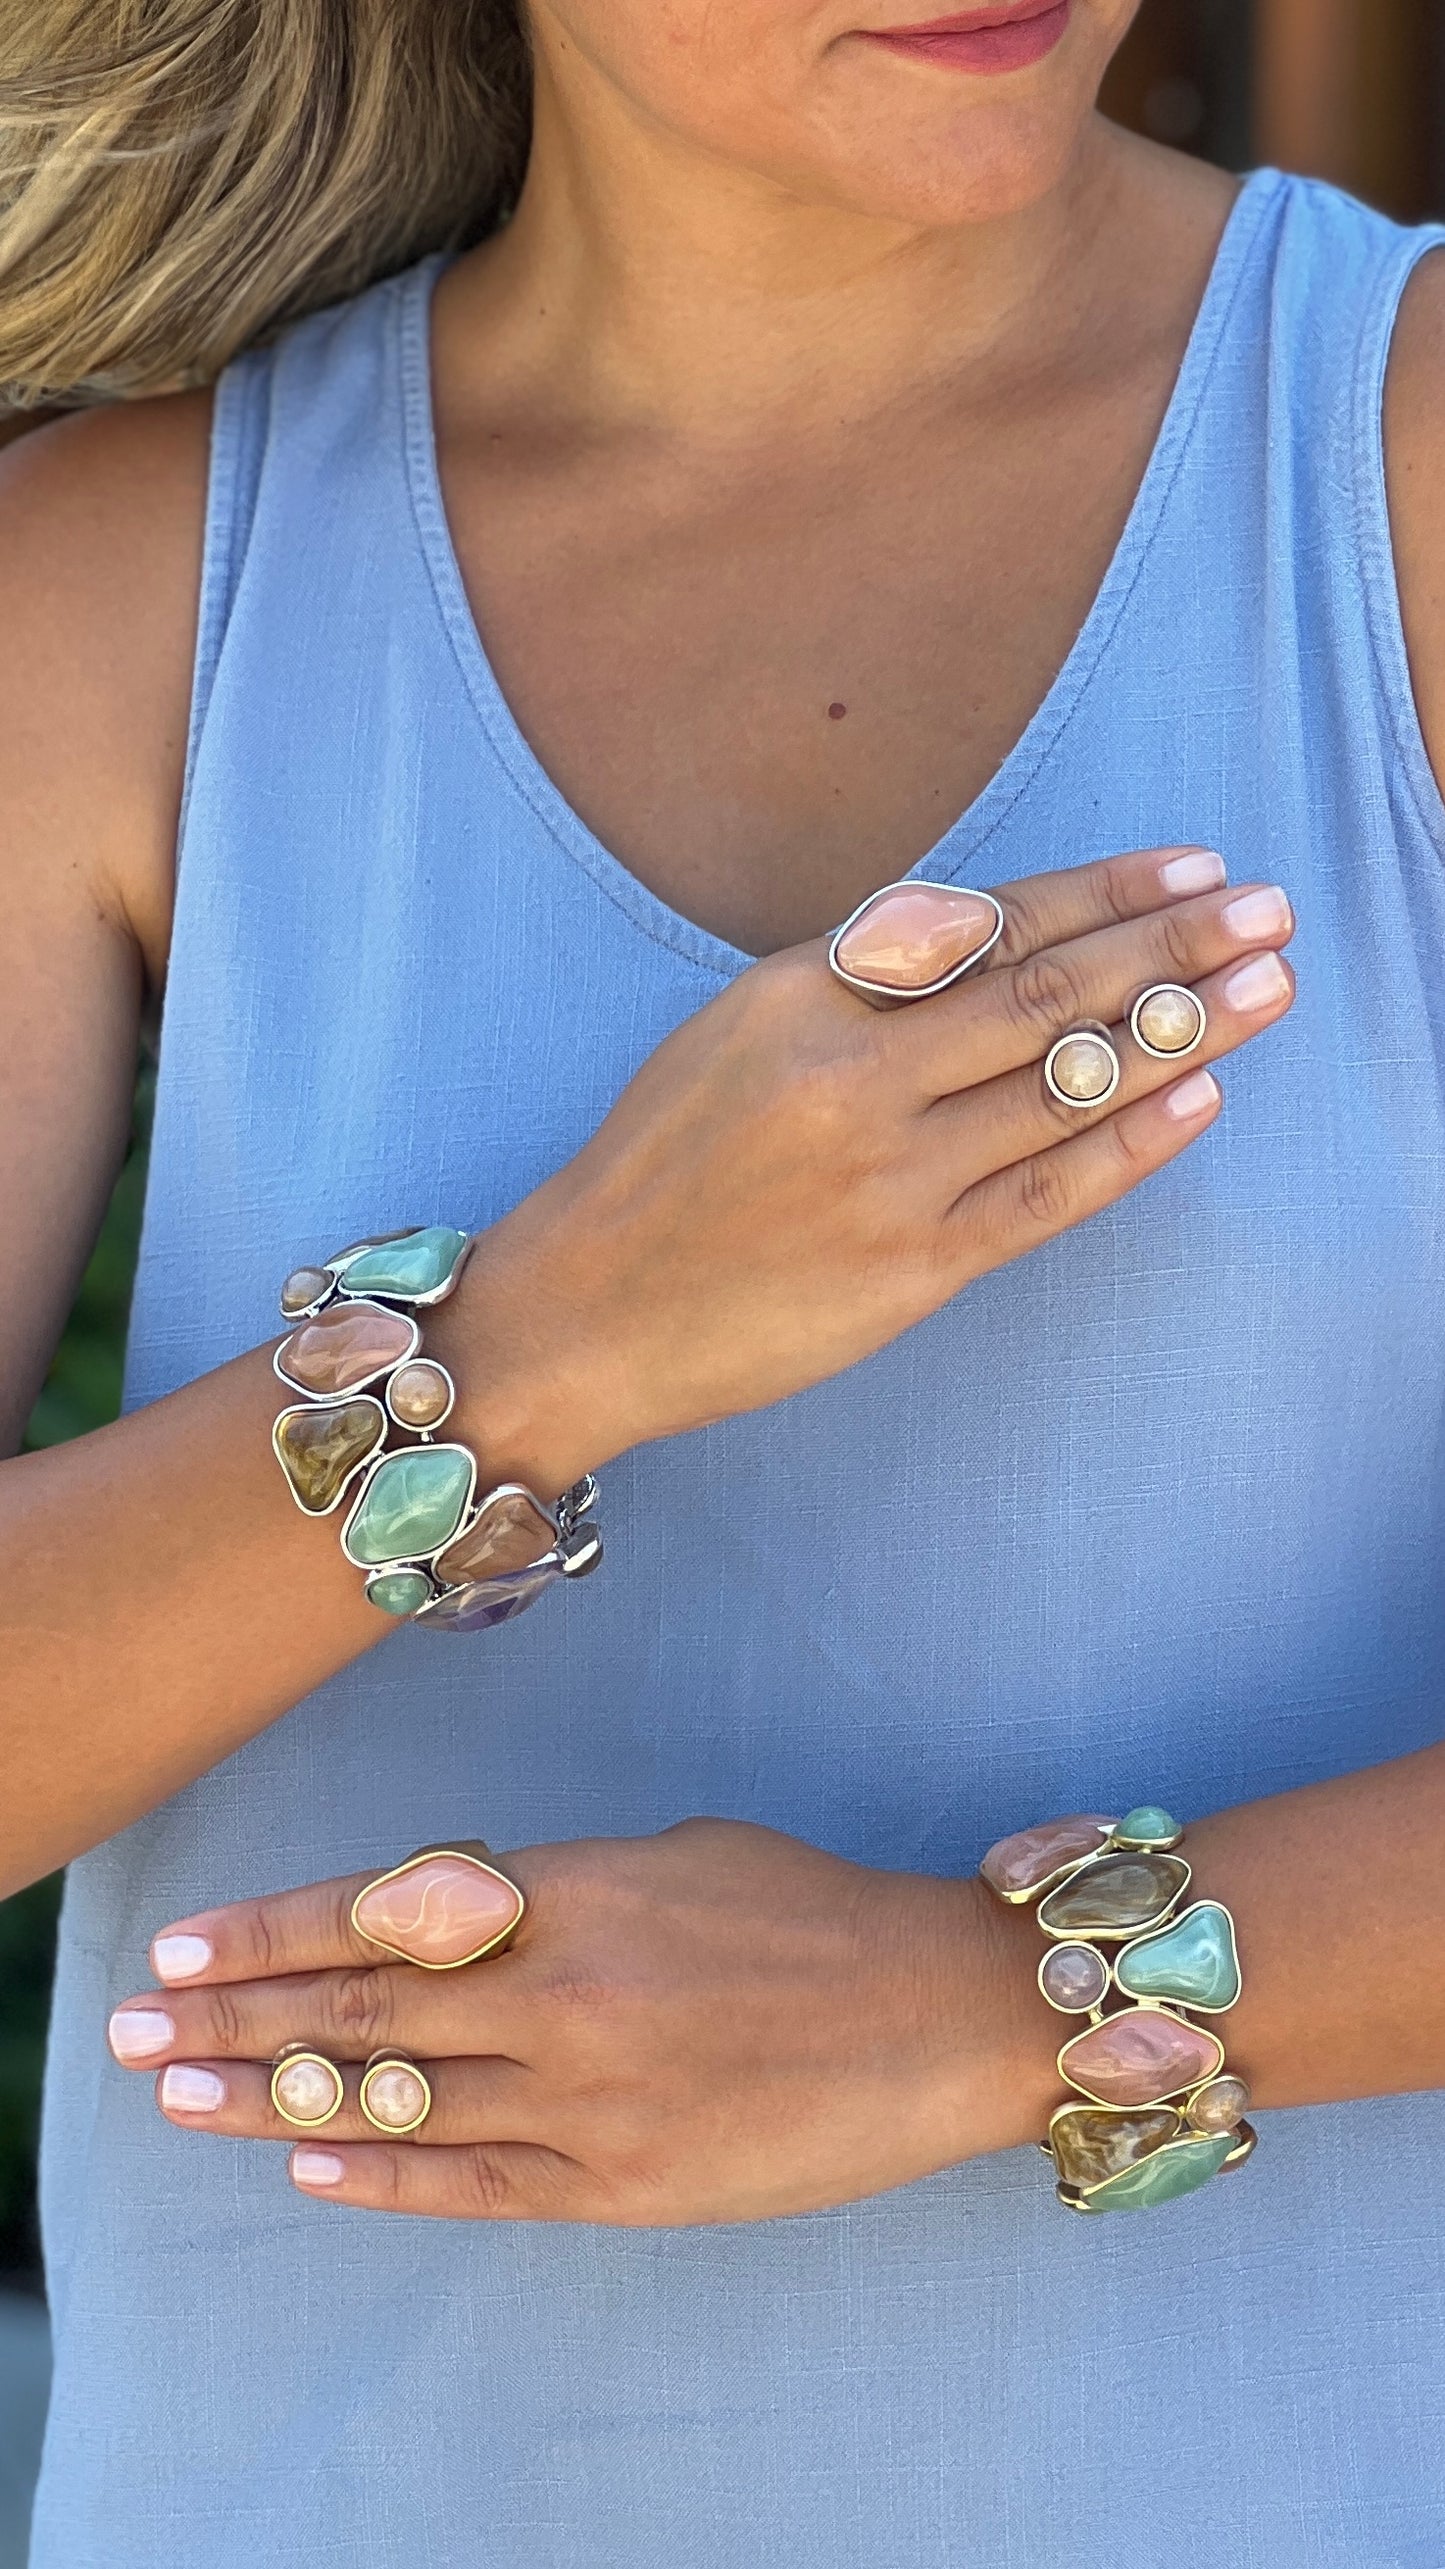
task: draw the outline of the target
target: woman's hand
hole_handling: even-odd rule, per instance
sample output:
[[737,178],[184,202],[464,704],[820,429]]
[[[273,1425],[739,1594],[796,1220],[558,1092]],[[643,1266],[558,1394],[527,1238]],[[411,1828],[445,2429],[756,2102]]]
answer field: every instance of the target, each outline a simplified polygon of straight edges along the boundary
[[[158,2069],[161,2111],[185,2128],[297,2143],[269,2101],[270,2061],[287,2042],[307,2042],[345,2068],[347,2099],[336,2119],[292,2149],[294,2182],[351,2206],[451,2216],[669,2225],[754,2220],[858,2199],[1043,2130],[1049,2092],[1048,2018],[1008,1916],[976,1885],[866,1870],[754,1825],[694,1820],[650,1838],[540,1847],[495,1860],[526,1892],[528,1913],[508,1950],[449,1972],[383,1958],[349,1923],[365,1875],[242,1903],[167,1928],[151,1949],[164,1994],[131,1999],[112,2017],[111,2044],[125,2066]],[[434,2108],[414,2140],[378,2141],[355,2104],[362,2062],[390,2047],[414,2056],[432,2084]]]
[[[790,950],[755,965],[659,1046],[578,1157],[481,1239],[458,1301],[432,1325],[481,1403],[459,1423],[491,1457],[550,1492],[634,1444],[773,1402],[864,1358],[974,1280],[1097,1211],[1174,1157],[1213,1122],[1220,1092],[1204,1067],[1286,1012],[1294,981],[1274,952],[1294,932],[1290,904],[1279,889],[1226,890],[1219,857],[1180,849],[1139,853],[1002,888],[1006,929],[986,968],[936,997],[880,1014],[830,976],[822,944]],[[1085,1018],[1114,1024],[1124,1076],[1108,1108],[1082,1113],[1051,1098],[1040,1065],[1056,1036]],[[1209,1012],[1208,1035],[1185,1069],[1146,1057],[1120,1026],[1134,995],[1156,980],[1195,984]]]

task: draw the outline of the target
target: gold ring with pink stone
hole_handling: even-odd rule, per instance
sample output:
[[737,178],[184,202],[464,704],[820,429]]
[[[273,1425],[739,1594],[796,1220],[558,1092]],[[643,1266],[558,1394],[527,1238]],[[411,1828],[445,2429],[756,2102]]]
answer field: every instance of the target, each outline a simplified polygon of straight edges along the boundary
[[398,1959],[429,1970],[459,1969],[505,1950],[519,1930],[527,1907],[522,1888],[493,1861],[484,1841],[472,1841],[462,1846],[433,1846],[421,1850],[366,1883],[353,1901],[349,1915],[359,1937]]
[[1181,1908],[1193,1870],[1177,1851],[1185,1832],[1165,1810],[1140,1805],[1118,1822],[1090,1814],[1039,1825],[996,1843],[982,1860],[981,1877],[1008,1906],[1038,1905],[1038,1922],[1049,1942],[1037,1974],[1042,1995],[1057,2013],[1081,2021],[1057,2053],[1057,2070],[1075,2094],[1053,2112],[1043,2149],[1055,2166],[1059,2202],[1083,2213],[1150,2208],[1185,2195],[1251,2157],[1258,2137],[1244,2117],[1251,2096],[1246,2081],[1228,2071],[1216,2021],[1237,2004],[1242,1985],[1234,1918],[1222,1902],[1201,1899]]
[[479,1488],[478,1460],[465,1443],[436,1437],[455,1405],[456,1388],[448,1369],[424,1352],[418,1317],[455,1291],[473,1242],[461,1229],[434,1225],[360,1241],[286,1278],[280,1310],[293,1327],[273,1356],[274,1371],[292,1396],[272,1425],[273,1447],[296,1505],[308,1517],[332,1516],[350,1496],[341,1534],[342,1552],[364,1575],[366,1599],[382,1613],[455,1633],[491,1628],[527,1609],[554,1581],[584,1576],[602,1560],[596,1483],[588,1474],[551,1505],[519,1482]]
[[332,2121],[344,2102],[344,2083],[341,2071],[329,2057],[300,2041],[285,2044],[274,2057],[270,2082],[270,2098],[278,2116],[295,2130],[315,2130]]
[[408,2053],[386,2050],[373,2053],[365,2063],[358,2096],[360,2111],[371,2127],[388,2139],[412,2137],[426,2122],[434,2101],[430,2081]]
[[828,951],[829,966],[840,981],[875,1008],[895,1007],[937,995],[982,964],[1004,933],[1005,913],[993,893],[906,877],[869,895],[832,935]]

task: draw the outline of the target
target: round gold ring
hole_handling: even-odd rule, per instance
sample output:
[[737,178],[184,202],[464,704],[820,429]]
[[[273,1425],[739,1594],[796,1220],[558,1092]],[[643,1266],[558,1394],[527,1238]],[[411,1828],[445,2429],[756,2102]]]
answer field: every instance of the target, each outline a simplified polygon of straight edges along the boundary
[[270,2083],[271,2101],[279,2117],[294,2129],[312,2130],[329,2123],[339,2111],[344,2100],[344,2083],[340,2069],[326,2056],[300,2041],[284,2045],[274,2057]]
[[359,2104],[362,2115],[373,2128],[388,2138],[397,2139],[417,2132],[426,2121],[434,2103],[431,2083],[409,2054],[391,2049],[371,2054],[364,2068],[359,2091]]
[[[458,1969],[502,1951],[516,1936],[526,1911],[526,1898],[520,1886],[490,1859],[490,1851],[482,1840],[423,1848],[366,1883],[351,1904],[350,1921],[358,1937],[401,1960],[428,1971]],[[472,1868],[507,1892],[506,1913],[481,1933],[475,1916],[468,1932],[465,1899],[448,1898],[448,1885],[441,1875],[425,1878],[424,1868],[441,1862]],[[377,1893],[392,1895],[378,1904]]]

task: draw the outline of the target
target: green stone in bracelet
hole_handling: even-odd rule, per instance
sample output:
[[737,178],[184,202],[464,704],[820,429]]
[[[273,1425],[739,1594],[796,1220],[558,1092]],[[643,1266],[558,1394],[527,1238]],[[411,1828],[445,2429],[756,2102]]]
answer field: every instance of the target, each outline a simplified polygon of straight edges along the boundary
[[1237,2141],[1237,2135],[1228,2134],[1210,2138],[1189,2138],[1170,2143],[1084,2195],[1078,2208],[1090,2213],[1154,2208],[1201,2188],[1220,2172]]
[[363,1569],[427,1558],[452,1539],[471,1500],[476,1473],[474,1457],[458,1445],[424,1445],[387,1456],[373,1467],[343,1532],[343,1548],[349,1558]]
[[432,1596],[431,1582],[424,1573],[414,1569],[379,1572],[367,1581],[365,1592],[368,1601],[386,1615],[402,1618],[415,1614]]
[[447,1226],[429,1226],[392,1242],[363,1249],[340,1269],[341,1290],[349,1297],[377,1295],[421,1304],[441,1298],[453,1280],[469,1243],[469,1234]]
[[1241,1993],[1241,1976],[1231,1913],[1215,1901],[1197,1903],[1165,1928],[1126,1947],[1115,1960],[1114,1975],[1118,1988],[1132,1998],[1168,2001],[1209,2014],[1231,2010]]
[[1113,1832],[1114,1843],[1121,1847],[1153,1851],[1167,1851],[1177,1845],[1184,1833],[1180,1824],[1168,1813],[1158,1806],[1137,1806],[1117,1823]]

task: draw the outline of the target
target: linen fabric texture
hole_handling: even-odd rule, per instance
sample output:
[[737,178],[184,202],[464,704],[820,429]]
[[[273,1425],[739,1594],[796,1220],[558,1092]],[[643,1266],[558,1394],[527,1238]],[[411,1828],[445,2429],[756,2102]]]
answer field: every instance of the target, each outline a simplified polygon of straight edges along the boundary
[[[1445,2554],[1445,2120],[1439,2095],[1266,2117],[1253,2166],[1158,2215],[1086,2223],[1059,2212],[1038,2154],[1017,2150],[823,2216],[682,2232],[427,2223],[341,2211],[292,2192],[279,2150],[172,2130],[104,2048],[106,2009],[144,1985],[154,1929],[213,1902],[396,1861],[415,1845],[480,1834],[496,1846],[652,1830],[693,1812],[753,1818],[878,1866],[961,1873],[1001,1834],[1047,1815],[1163,1797],[1185,1820],[1435,1741],[1445,1698],[1445,817],[1414,712],[1386,519],[1380,403],[1391,329],[1409,271],[1444,235],[1402,232],[1327,188],[1261,173],[1240,195],[1128,530],[1064,670],[1001,771],[917,870],[983,885],[1153,842],[1216,845],[1238,879],[1281,879],[1298,903],[1300,1001],[1288,1023],[1225,1067],[1226,1111],[1210,1137],[1116,1208],[997,1275],[840,1381],[608,1467],[606,1572],[476,1641],[400,1631],[187,1791],[71,1870],[44,2132],[45,2222],[58,2357],[33,2569],[740,2569],[1050,2569],[1203,2556],[1278,2569],[1437,2569]],[[431,262],[233,364],[219,388],[177,919],[127,1400],[146,1403],[275,1332],[277,1280],[352,1235],[438,1218],[485,1226],[579,1149],[647,1053],[747,960],[645,891],[581,824],[518,735],[473,627],[438,494],[426,377]]]

